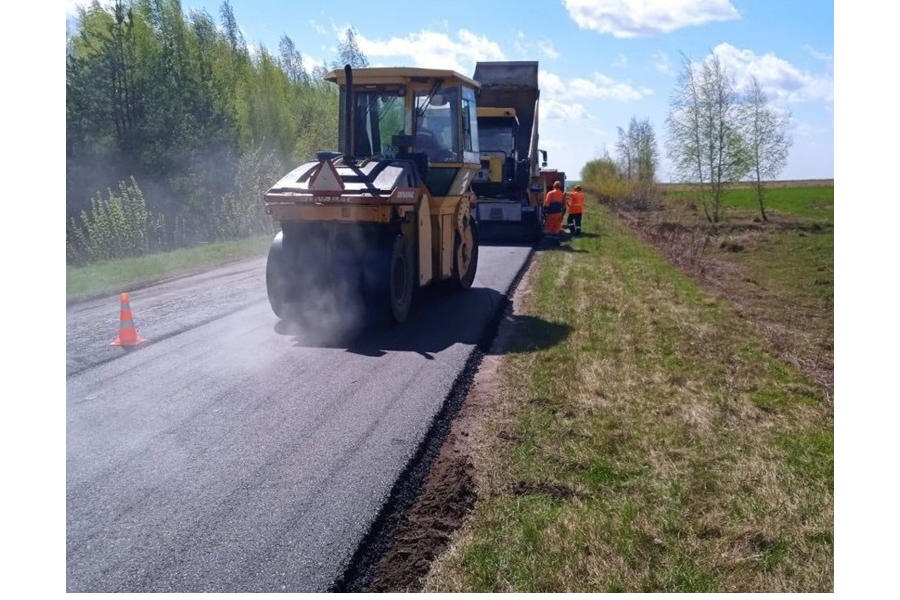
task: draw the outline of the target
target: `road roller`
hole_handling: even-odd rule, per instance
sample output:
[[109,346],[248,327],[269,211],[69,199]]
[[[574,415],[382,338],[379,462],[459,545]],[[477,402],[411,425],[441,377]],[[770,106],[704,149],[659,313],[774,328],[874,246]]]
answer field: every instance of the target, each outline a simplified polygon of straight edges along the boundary
[[264,193],[265,208],[280,228],[269,249],[265,271],[268,300],[277,318],[289,320],[300,314],[314,317],[319,312],[340,313],[344,306],[371,319],[402,323],[408,318],[417,290],[432,285],[448,290],[464,290],[472,286],[478,263],[479,238],[474,214],[476,197],[470,186],[480,166],[476,99],[479,83],[451,70],[402,67],[352,68],[348,65],[327,74],[325,79],[339,86],[339,138],[337,151],[318,152],[315,160],[299,165]]

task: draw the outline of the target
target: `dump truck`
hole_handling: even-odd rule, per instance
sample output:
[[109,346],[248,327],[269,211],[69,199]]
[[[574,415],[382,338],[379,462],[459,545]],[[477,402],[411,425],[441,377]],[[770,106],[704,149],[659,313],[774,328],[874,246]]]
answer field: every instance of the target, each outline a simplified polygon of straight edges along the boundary
[[470,185],[479,166],[476,93],[480,84],[464,75],[448,70],[401,67],[352,69],[349,65],[324,77],[339,86],[339,150],[318,153],[316,160],[299,165],[264,193],[265,210],[281,227],[271,244],[266,263],[266,286],[270,306],[277,317],[288,320],[338,305],[363,309],[366,318],[383,318],[399,324],[408,318],[416,289],[438,283],[449,290],[470,288],[477,270],[479,239],[472,208],[475,198]]
[[538,84],[538,61],[533,61],[477,62],[473,77],[481,86],[478,96],[478,124],[481,167],[475,176],[472,187],[477,196],[476,217],[483,239],[512,237],[529,241],[535,241],[541,237],[542,203],[548,188],[540,174],[539,151],[543,155],[546,166],[546,152],[538,149],[538,112],[540,91]]
[[550,168],[542,168],[540,171],[540,177],[543,181],[544,186],[549,190],[557,180],[560,182],[564,191],[566,186],[566,172]]

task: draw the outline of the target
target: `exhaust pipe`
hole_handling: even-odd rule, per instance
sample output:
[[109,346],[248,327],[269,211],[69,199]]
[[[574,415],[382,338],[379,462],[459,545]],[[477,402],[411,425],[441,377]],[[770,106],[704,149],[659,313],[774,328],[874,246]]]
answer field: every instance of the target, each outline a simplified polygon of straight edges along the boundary
[[344,163],[351,163],[355,161],[353,150],[355,112],[354,107],[355,101],[353,91],[352,69],[349,63],[344,66],[345,80],[345,117],[344,140],[344,153],[343,157]]

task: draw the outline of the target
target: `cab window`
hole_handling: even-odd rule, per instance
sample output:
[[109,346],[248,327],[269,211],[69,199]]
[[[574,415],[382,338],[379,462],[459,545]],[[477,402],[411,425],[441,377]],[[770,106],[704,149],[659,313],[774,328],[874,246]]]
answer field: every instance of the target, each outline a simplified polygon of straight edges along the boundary
[[[380,87],[372,90],[362,89],[354,90],[355,117],[353,154],[358,157],[391,156],[396,150],[390,145],[392,136],[404,130],[404,89],[400,87]],[[346,100],[344,88],[341,88],[341,113],[339,139],[341,152],[347,152],[343,146],[344,138],[343,131],[345,126],[343,105]]]
[[480,150],[479,145],[479,139],[477,115],[477,109],[474,89],[468,88],[463,88],[462,95],[462,119],[463,161],[467,163],[478,163]]
[[427,154],[430,162],[459,162],[459,88],[453,87],[435,90],[420,90],[415,93],[415,121],[413,149],[416,152],[423,152]]

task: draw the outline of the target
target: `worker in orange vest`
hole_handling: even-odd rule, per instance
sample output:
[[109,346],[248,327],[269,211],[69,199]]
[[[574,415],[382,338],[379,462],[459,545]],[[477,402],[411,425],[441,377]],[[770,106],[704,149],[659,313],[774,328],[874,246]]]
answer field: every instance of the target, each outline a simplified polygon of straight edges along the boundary
[[546,216],[544,234],[556,235],[562,233],[563,212],[565,211],[565,195],[563,191],[561,181],[554,181],[553,187],[547,194],[544,201],[544,209]]
[[576,185],[573,191],[567,193],[566,204],[568,215],[567,228],[570,234],[577,236],[581,235],[581,224],[584,207],[584,197],[580,185]]

